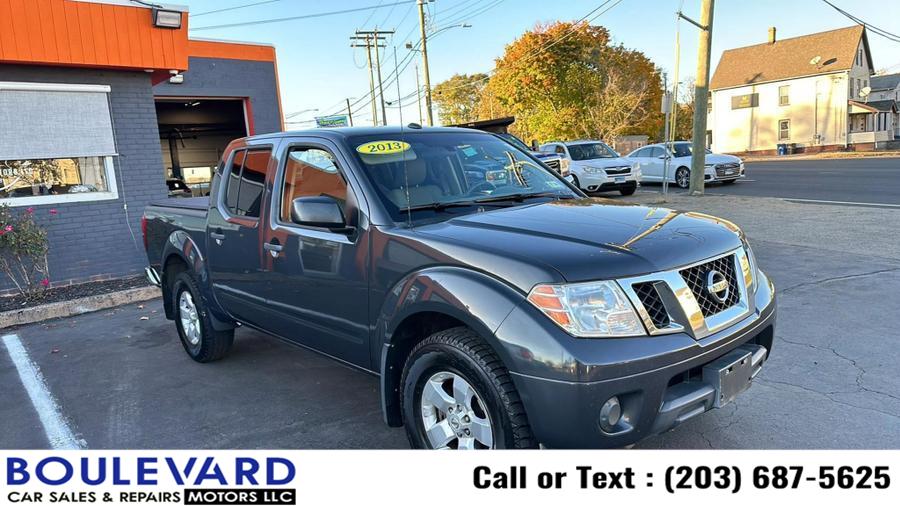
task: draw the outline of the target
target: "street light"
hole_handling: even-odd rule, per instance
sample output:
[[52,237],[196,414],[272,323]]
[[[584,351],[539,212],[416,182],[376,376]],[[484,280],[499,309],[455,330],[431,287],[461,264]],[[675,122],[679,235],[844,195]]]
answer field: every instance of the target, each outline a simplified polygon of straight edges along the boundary
[[286,120],[289,119],[296,117],[309,112],[317,112],[320,110],[317,108],[309,108],[311,109],[306,109],[296,112],[289,114],[285,117]]

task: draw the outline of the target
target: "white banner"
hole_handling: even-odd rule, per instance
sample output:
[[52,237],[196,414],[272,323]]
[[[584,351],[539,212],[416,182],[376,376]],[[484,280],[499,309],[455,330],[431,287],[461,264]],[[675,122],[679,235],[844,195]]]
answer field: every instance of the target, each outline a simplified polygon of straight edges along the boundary
[[390,504],[435,503],[547,505],[549,501],[577,501],[582,504],[656,500],[698,504],[759,505],[761,500],[781,505],[787,500],[815,500],[815,505],[900,504],[897,469],[900,464],[900,451],[644,451],[640,450],[489,452],[361,451],[0,451],[0,504]]

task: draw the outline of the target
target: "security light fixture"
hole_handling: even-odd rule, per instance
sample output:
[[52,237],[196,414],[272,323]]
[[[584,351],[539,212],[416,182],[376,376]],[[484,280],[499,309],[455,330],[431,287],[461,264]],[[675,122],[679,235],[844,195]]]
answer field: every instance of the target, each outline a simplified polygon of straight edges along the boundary
[[153,23],[156,28],[180,29],[182,25],[182,14],[180,11],[156,8],[153,8],[152,13]]

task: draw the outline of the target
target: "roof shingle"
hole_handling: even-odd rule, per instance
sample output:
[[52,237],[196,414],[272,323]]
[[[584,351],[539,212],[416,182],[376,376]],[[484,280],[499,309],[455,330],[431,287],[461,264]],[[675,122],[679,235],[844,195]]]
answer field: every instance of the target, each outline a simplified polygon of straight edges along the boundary
[[[782,80],[804,76],[830,73],[850,69],[854,63],[857,48],[865,32],[864,26],[859,25],[855,26],[780,40],[772,44],[766,43],[724,51],[709,87],[714,90]],[[809,62],[817,56],[821,57],[817,66]]]
[[892,90],[897,88],[900,83],[900,72],[895,74],[877,76],[871,76],[870,83],[872,90]]

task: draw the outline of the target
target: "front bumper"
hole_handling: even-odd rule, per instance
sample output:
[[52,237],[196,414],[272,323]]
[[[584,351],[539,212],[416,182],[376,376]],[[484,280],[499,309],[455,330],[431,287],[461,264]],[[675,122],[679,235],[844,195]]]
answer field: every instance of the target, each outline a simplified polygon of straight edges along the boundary
[[[550,448],[611,448],[627,446],[651,435],[667,431],[702,413],[719,406],[716,387],[703,372],[704,366],[713,364],[739,349],[752,355],[752,377],[756,375],[772,348],[776,315],[774,288],[765,276],[761,274],[762,283],[757,294],[757,308],[752,314],[736,324],[698,340],[682,333],[639,338],[611,339],[571,339],[570,356],[559,358],[556,362],[547,360],[554,367],[541,374],[537,367],[521,367],[511,374],[526,408],[530,425],[538,441]],[[601,410],[605,402],[613,396],[619,397],[623,422],[608,430],[600,428]],[[514,323],[508,327],[509,317],[500,330],[516,331]]]
[[619,176],[594,175],[585,173],[579,177],[579,183],[582,189],[591,192],[595,192],[612,191],[637,187],[639,184],[639,177],[634,171],[628,174]]

